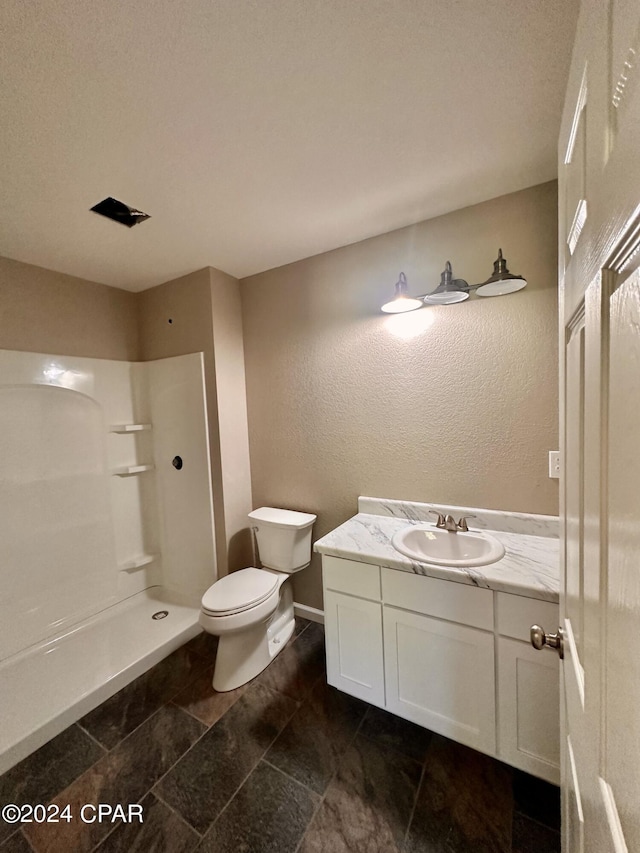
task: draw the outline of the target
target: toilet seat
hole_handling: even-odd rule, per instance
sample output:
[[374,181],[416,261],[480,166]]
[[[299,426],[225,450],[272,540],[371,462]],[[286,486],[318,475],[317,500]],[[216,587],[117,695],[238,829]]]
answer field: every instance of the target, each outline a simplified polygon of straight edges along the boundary
[[221,617],[243,612],[259,605],[271,596],[278,587],[278,575],[253,567],[249,567],[228,575],[214,583],[204,594],[202,600],[202,609],[207,615]]

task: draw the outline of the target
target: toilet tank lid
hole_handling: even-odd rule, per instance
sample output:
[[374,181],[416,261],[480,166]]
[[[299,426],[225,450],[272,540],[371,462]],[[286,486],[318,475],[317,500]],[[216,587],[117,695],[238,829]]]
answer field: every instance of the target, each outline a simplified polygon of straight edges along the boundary
[[253,520],[272,525],[277,526],[293,528],[303,528],[311,525],[316,521],[317,515],[307,513],[270,507],[261,507],[249,513],[248,517]]

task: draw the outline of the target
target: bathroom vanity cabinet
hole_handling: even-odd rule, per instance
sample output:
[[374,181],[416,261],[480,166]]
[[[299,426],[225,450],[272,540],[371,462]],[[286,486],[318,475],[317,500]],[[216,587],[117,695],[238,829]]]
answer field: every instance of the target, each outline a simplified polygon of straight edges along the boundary
[[558,605],[548,601],[505,593],[323,554],[327,681],[338,689],[554,783],[559,782],[559,659],[553,650],[535,651],[528,642],[531,624],[558,625]]

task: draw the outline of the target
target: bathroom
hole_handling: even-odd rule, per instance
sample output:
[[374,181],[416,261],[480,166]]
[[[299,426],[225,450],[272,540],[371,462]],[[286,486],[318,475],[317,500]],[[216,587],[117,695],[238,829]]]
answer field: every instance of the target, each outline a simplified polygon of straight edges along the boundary
[[[340,110],[366,103],[394,117],[374,154],[364,147],[362,162],[376,169],[402,138],[403,102],[391,90],[366,88],[373,42],[398,86],[412,79],[393,60],[391,29],[399,26],[411,57],[433,73],[412,30],[428,39],[429,24],[410,3],[378,4],[376,15],[338,13],[320,41],[329,55],[333,39],[350,83],[330,117],[350,137],[332,153],[304,130],[313,98],[279,103],[258,86],[251,120],[240,109],[228,138],[217,128],[213,108],[202,125],[187,111],[169,128],[143,177],[144,138],[159,130],[166,107],[151,72],[131,51],[136,29],[124,30],[125,13],[79,11],[70,0],[57,0],[50,11],[6,9],[16,56],[31,37],[47,47],[21,84],[32,109],[49,99],[40,127],[54,128],[68,90],[68,121],[50,139],[58,159],[24,142],[32,117],[17,110],[8,150],[15,169],[3,185],[16,206],[0,227],[0,384],[4,463],[0,481],[6,570],[0,585],[1,806],[39,805],[43,811],[0,822],[0,851],[114,850],[445,851],[555,852],[572,846],[570,776],[563,764],[561,823],[559,699],[540,712],[555,758],[510,757],[501,745],[509,704],[500,704],[499,599],[529,600],[522,588],[483,584],[483,568],[455,586],[496,597],[496,623],[476,626],[490,636],[493,745],[391,705],[389,681],[380,699],[336,681],[328,579],[331,559],[362,560],[331,549],[331,536],[358,517],[403,502],[402,522],[433,524],[432,508],[454,519],[469,513],[469,530],[552,540],[556,551],[575,460],[562,440],[560,382],[573,363],[565,362],[558,335],[558,260],[579,252],[583,188],[557,169],[557,136],[569,138],[576,163],[584,143],[585,87],[571,51],[579,9],[519,11],[519,26],[562,35],[565,52],[530,46],[498,1],[480,22],[468,5],[465,47],[500,25],[512,63],[527,43],[533,81],[547,80],[552,94],[527,93],[541,118],[518,128],[528,107],[510,102],[509,140],[473,153],[477,133],[457,127],[457,171],[440,147],[442,179],[413,148],[415,172],[428,171],[432,183],[414,188],[411,169],[339,206],[366,178],[358,169],[364,130],[340,121]],[[208,626],[204,593],[254,566],[283,572],[275,599],[286,609],[286,628],[254,671],[223,684],[219,671],[227,638]],[[298,20],[284,2],[278,11],[226,9],[216,26],[238,28],[277,81],[311,62],[315,98],[326,91],[316,53],[304,53],[321,11],[311,8]],[[427,305],[406,313],[381,313],[400,280],[414,297],[434,291],[448,262],[465,287],[488,280],[500,250],[522,288],[488,300],[472,286],[458,304]],[[185,62],[177,78],[182,86],[201,72],[209,12],[194,1],[191,18],[165,8],[154,26],[155,47]],[[282,570],[269,561],[262,525],[272,508],[295,512],[312,532],[305,557]],[[267,151],[280,142],[274,116],[289,125],[308,162],[327,152],[328,163],[314,181],[286,144],[269,170]],[[88,209],[110,194],[151,215],[128,229]],[[554,632],[559,588],[558,559],[539,567],[537,600],[556,608],[539,624]],[[506,642],[549,664],[549,696],[558,696],[560,661],[554,649],[535,652],[517,631]],[[122,59],[118,89],[97,74],[78,81],[73,69],[108,68],[99,32]],[[96,120],[92,144],[65,152],[76,121]],[[213,184],[205,166],[213,128],[225,183]],[[259,156],[264,142],[264,171],[245,174],[238,164]],[[276,196],[286,165],[300,185]],[[283,49],[277,62],[263,43],[264,28]],[[634,838],[615,779],[622,832]],[[144,121],[136,122],[143,92],[155,92]],[[69,66],[50,51],[63,37],[68,45]],[[196,151],[204,169],[191,173],[183,151]],[[452,25],[430,4],[438,34]],[[244,206],[229,194],[236,185],[256,204]],[[371,130],[378,120],[362,106],[362,125]],[[63,199],[60,216],[45,209],[52,197]],[[26,177],[38,169],[49,177],[40,187]],[[561,480],[551,456],[564,447]],[[442,683],[459,692],[454,673],[443,672]],[[475,68],[461,48],[466,81]],[[129,126],[116,117],[125,96]],[[528,134],[536,158],[519,150]],[[187,195],[201,182],[209,199]],[[583,25],[576,44],[590,52]],[[214,67],[233,61],[222,48]],[[417,118],[413,133],[426,132],[425,118]],[[223,85],[215,108],[225,109]],[[169,212],[175,194],[182,208]]]

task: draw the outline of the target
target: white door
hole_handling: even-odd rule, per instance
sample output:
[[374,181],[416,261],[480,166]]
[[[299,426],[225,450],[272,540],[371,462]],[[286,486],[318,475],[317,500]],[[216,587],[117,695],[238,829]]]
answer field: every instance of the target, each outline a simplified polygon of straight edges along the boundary
[[559,146],[561,447],[563,451],[560,503],[563,532],[560,622],[566,636],[561,679],[563,832],[563,853],[640,852],[640,272],[640,68],[640,3],[636,0],[582,0]]

